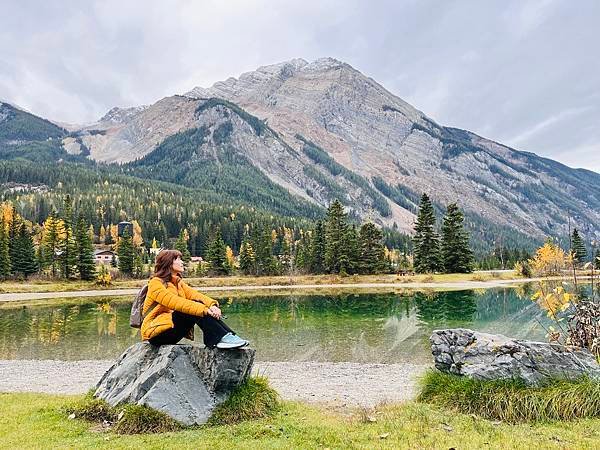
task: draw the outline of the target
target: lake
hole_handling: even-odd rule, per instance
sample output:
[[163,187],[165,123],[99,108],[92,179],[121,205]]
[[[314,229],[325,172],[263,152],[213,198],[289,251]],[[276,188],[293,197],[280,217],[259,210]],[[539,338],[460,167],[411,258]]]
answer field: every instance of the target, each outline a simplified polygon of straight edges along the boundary
[[[309,295],[277,295],[219,299],[228,324],[257,349],[257,359],[264,361],[314,361],[388,363],[408,362],[425,364],[432,363],[428,340],[432,330],[439,328],[467,327],[475,330],[521,338],[544,340],[545,332],[541,324],[549,325],[545,314],[529,298],[530,293],[522,289],[504,288],[475,291],[422,292],[377,294]],[[68,303],[45,306],[4,306],[0,311],[0,359],[54,359],[65,360],[114,359],[131,344],[139,341],[138,330],[129,327],[130,297],[106,297],[102,298],[68,299]],[[201,331],[196,327],[196,341],[201,342]]]

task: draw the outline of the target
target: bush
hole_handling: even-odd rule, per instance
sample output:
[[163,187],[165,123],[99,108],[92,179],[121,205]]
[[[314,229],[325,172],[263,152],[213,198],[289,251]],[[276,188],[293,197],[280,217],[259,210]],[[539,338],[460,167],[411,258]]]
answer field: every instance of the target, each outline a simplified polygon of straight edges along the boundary
[[265,377],[256,376],[250,378],[244,383],[235,389],[229,398],[215,409],[209,421],[211,425],[234,424],[244,421],[262,418],[271,416],[280,408],[279,396],[275,390],[269,386],[267,378]]
[[565,420],[572,420],[582,418],[600,418],[600,382],[585,378],[576,381],[554,380],[535,387],[527,386],[522,380],[503,380],[485,381],[456,376],[435,371],[429,371],[421,381],[421,391],[417,400],[449,408],[468,414],[476,414],[486,419],[499,420],[510,423]]
[[106,401],[93,397],[94,390],[90,390],[83,399],[72,405],[65,408],[65,412],[70,415],[73,414],[74,418],[96,423],[106,423],[112,425],[115,432],[119,434],[127,434],[156,433],[180,430],[183,426],[164,413],[155,410],[146,406],[128,404],[115,407],[110,406]]
[[137,405],[129,404],[124,406],[118,416],[118,419],[114,427],[114,431],[119,434],[161,433],[175,431],[182,429],[182,425],[164,413],[143,405]]
[[90,390],[83,399],[72,405],[65,408],[66,413],[70,415],[74,414],[76,418],[92,422],[101,422],[106,421],[111,423],[117,420],[117,414],[109,404],[105,400],[98,399],[93,397],[94,390]]

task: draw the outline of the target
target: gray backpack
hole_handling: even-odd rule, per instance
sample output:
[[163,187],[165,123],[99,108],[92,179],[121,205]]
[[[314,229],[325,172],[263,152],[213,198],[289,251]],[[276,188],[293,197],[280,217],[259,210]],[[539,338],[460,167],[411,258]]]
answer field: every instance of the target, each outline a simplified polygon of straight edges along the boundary
[[146,314],[142,314],[143,307],[147,294],[148,288],[147,284],[138,291],[138,292],[133,302],[130,315],[130,326],[134,328],[140,328],[144,318],[152,311],[156,305],[156,301],[148,310]]

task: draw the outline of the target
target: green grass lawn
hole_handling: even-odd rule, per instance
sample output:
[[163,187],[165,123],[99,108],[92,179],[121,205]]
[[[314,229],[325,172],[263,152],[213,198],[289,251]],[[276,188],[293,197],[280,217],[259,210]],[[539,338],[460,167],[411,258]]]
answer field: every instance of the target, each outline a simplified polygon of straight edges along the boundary
[[81,420],[69,420],[62,411],[65,406],[81,400],[82,396],[64,396],[37,394],[0,394],[0,448],[78,448],[130,448],[134,449],[195,448],[227,449],[322,448],[336,449],[359,448],[369,449],[438,448],[476,449],[485,448],[539,448],[596,448],[600,438],[600,420],[511,425],[484,420],[475,416],[460,414],[428,405],[409,402],[402,405],[384,406],[371,410],[338,411],[286,401],[274,417],[233,425],[210,426],[169,433],[149,435],[119,435],[99,430],[97,426]]

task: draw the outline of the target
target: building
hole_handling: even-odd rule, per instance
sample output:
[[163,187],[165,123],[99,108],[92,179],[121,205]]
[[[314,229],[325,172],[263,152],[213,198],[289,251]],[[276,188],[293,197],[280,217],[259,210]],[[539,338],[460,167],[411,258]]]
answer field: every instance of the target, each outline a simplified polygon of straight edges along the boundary
[[110,264],[114,258],[112,257],[117,258],[116,253],[110,250],[96,250],[94,253],[94,258],[96,263],[106,264]]

